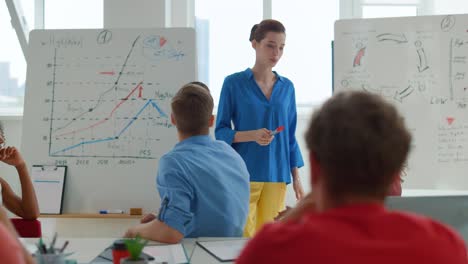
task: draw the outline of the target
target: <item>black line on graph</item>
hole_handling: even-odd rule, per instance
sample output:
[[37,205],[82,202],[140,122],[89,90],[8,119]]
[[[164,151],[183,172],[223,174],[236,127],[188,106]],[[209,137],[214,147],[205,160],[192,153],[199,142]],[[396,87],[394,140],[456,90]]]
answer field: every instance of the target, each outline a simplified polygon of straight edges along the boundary
[[[102,98],[108,93],[116,88],[118,84],[122,74],[127,64],[129,58],[132,53],[137,41],[140,37],[140,34],[133,42],[133,43],[119,72],[117,78],[112,86],[112,87],[100,94],[96,104],[94,106],[83,112],[74,117],[71,121],[61,127],[56,128],[53,132],[56,132],[63,129],[67,127],[73,123],[84,115],[95,110],[96,108],[100,106],[102,102]],[[53,104],[56,101],[52,101]]]
[[56,71],[56,62],[57,52],[57,48],[55,48],[54,51],[53,71],[52,87],[52,91],[51,110],[50,124],[49,139],[49,157],[51,153],[52,136],[53,118],[54,108],[55,90]]

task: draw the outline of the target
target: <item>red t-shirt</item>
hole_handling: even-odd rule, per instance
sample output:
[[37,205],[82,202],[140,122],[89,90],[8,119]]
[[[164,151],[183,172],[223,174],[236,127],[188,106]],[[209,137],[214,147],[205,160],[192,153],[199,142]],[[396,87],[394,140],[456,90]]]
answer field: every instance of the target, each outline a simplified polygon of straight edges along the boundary
[[323,213],[310,213],[297,222],[266,224],[247,245],[237,260],[237,264],[254,263],[306,263],[329,264],[414,264],[418,263],[431,264],[451,263],[450,264],[468,263],[465,245],[461,237],[451,229],[431,219],[413,214],[386,210],[381,204],[362,204],[342,207],[329,210]]

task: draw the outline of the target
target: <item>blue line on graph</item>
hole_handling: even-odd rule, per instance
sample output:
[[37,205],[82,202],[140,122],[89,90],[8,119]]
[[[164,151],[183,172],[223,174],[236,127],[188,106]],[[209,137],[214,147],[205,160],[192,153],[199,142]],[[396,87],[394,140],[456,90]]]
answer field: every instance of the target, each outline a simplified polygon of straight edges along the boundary
[[151,99],[147,101],[147,102],[137,113],[131,120],[121,131],[117,136],[118,137],[120,137],[127,129],[137,118],[141,113],[152,101]]
[[102,142],[108,141],[115,140],[115,137],[111,137],[103,139],[88,141],[84,141],[66,148],[62,150],[52,153],[52,155],[56,154],[60,152],[64,152],[75,148],[86,144],[90,144]]
[[48,180],[35,180],[34,182],[49,183],[60,183],[60,181]]
[[117,136],[105,138],[105,139],[94,140],[88,141],[84,141],[61,150],[52,153],[52,156],[53,155],[73,149],[83,145],[90,144],[98,143],[108,141],[117,140],[131,125],[134,122],[147,106],[151,104],[160,114],[163,117],[167,117],[167,114],[166,114],[158,107],[156,103],[154,103],[152,99],[149,99],[145,104],[137,113],[131,120],[117,135]]
[[162,117],[167,117],[165,118],[169,117],[158,107],[158,105],[151,100],[150,100],[152,105],[159,113]]

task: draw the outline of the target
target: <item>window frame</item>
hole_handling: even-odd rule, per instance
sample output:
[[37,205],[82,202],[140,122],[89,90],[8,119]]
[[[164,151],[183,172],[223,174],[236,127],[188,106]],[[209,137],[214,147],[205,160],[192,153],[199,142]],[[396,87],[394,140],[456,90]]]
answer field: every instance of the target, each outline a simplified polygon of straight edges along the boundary
[[395,3],[395,1],[389,0],[382,1],[379,3],[365,3],[365,0],[340,0],[340,19],[351,18],[362,18],[362,10],[364,6],[416,6],[417,10],[417,16],[428,15],[432,13],[433,9],[433,0],[418,0],[418,4],[410,3]]

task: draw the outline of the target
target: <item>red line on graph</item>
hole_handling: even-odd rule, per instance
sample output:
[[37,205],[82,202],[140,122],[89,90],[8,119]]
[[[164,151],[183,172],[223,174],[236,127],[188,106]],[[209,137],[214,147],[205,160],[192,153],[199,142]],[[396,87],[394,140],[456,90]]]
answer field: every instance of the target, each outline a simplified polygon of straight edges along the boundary
[[102,71],[104,72],[99,72],[99,74],[106,75],[113,75],[116,73],[113,71],[107,71],[109,72]]
[[141,82],[137,84],[135,88],[133,88],[129,94],[124,98],[115,106],[107,117],[101,120],[100,121],[89,126],[84,128],[82,128],[68,132],[57,135],[56,136],[58,137],[76,133],[84,131],[95,127],[104,123],[110,119],[115,111],[124,103],[129,100],[128,99],[138,88],[141,91],[142,86],[140,85],[144,82]]

